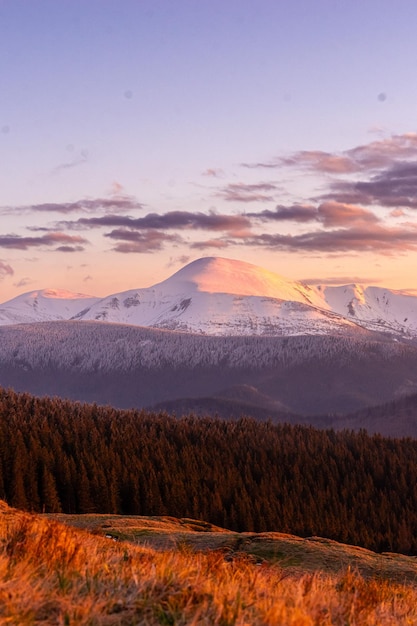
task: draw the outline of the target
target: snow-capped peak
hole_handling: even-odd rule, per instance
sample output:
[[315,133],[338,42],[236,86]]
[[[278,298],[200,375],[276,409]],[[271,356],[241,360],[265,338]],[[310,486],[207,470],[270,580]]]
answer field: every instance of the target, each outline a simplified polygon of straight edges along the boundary
[[97,302],[99,298],[83,294],[71,292],[63,289],[45,288],[47,289],[35,290],[20,295],[0,305],[0,324],[23,323],[38,321],[44,321],[68,319]]
[[322,285],[320,290],[332,311],[356,321],[368,329],[395,332],[413,336],[417,334],[417,297],[405,291],[391,290],[381,287],[351,284],[342,286],[328,286]]
[[97,299],[92,296],[68,291],[63,289],[47,288],[39,290],[34,290],[20,295],[6,302],[1,306],[8,306],[15,302],[19,302],[24,301],[28,303],[37,299],[44,299],[69,300],[92,299]]
[[190,290],[199,292],[228,294],[244,296],[254,296],[274,298],[278,300],[287,300],[309,304],[313,304],[327,309],[328,307],[320,294],[306,285],[289,280],[278,274],[246,262],[217,257],[205,257],[191,262],[164,281],[152,287],[168,293],[176,293]]

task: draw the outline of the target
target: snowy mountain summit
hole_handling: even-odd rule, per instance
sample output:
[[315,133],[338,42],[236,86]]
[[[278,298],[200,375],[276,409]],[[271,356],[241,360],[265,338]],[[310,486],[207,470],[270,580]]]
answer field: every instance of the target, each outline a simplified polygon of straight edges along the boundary
[[[291,300],[312,304],[311,300],[312,292],[311,288],[296,282],[291,281],[277,274],[257,266],[245,262],[216,257],[207,257],[193,261],[166,280],[155,286],[174,293],[183,290],[193,290],[201,292],[230,294],[244,296],[261,296],[284,300]],[[318,305],[322,300],[321,295],[317,301]]]
[[208,257],[193,261],[165,280],[149,288],[141,288],[113,294],[103,299],[54,290],[46,290],[28,293],[0,305],[0,325],[68,319],[89,320],[136,325],[212,335],[262,335],[279,336],[309,334],[331,334],[364,329],[381,331],[400,336],[417,337],[417,296],[376,287],[318,285],[313,287],[283,277],[249,263],[217,257]]
[[248,263],[215,257],[209,257],[196,260],[183,268],[166,280],[151,287],[115,294],[94,304],[80,319],[106,321],[213,335],[271,335],[320,334],[342,330],[355,324],[332,312],[318,291],[302,284],[290,281],[278,275]]
[[82,310],[88,308],[100,299],[93,297],[75,293],[64,290],[52,289],[44,289],[25,293],[14,298],[3,304],[0,304],[0,325],[5,325],[21,323],[27,323],[43,321],[66,320],[71,318]]

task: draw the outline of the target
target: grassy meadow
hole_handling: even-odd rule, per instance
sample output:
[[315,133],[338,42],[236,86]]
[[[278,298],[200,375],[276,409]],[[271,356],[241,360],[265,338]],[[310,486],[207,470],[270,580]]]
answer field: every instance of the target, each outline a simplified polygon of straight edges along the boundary
[[414,558],[394,554],[378,555],[366,550],[315,538],[305,539],[274,533],[236,533],[191,520],[178,520],[174,518],[125,518],[117,516],[68,516],[67,524],[50,516],[24,513],[2,504],[0,511],[0,624],[31,625],[89,625],[93,626],[166,625],[273,626],[417,624],[417,565]]

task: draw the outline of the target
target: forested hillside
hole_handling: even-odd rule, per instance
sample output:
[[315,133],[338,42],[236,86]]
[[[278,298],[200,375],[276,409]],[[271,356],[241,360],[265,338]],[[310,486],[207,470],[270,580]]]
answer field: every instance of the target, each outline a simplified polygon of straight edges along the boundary
[[81,513],[102,512],[199,518],[235,530],[261,531],[270,530],[289,532],[305,536],[318,535],[375,549],[417,554],[417,440],[395,440],[351,432],[318,431],[308,427],[260,423],[247,419],[231,422],[190,416],[178,420],[163,414],[129,411],[66,402],[56,399],[38,399],[8,391],[0,391],[0,496],[13,506],[34,511]]
[[53,366],[58,370],[66,370],[71,367],[83,373],[95,370],[128,372],[139,367],[150,370],[160,370],[165,367],[178,368],[186,363],[193,369],[203,366],[216,367],[222,366],[258,370],[268,367],[281,366],[292,367],[311,360],[334,358],[340,354],[346,363],[353,351],[359,360],[367,360],[371,351],[383,360],[408,353],[412,349],[405,344],[394,343],[382,337],[363,331],[351,335],[327,336],[303,335],[291,337],[249,336],[231,336],[217,337],[117,324],[106,324],[94,322],[61,321],[0,327],[1,348],[0,355],[0,364],[9,364],[13,357],[17,366],[33,369]]
[[351,336],[237,337],[214,337],[96,322],[76,322],[72,321],[0,327],[0,385],[38,395],[58,396],[84,402],[95,402],[122,408],[142,408],[179,400],[204,399],[205,408],[215,407],[220,397],[240,404],[231,410],[234,415],[249,414],[264,414],[266,408],[274,418],[275,411],[312,416],[329,413],[345,414],[373,405],[378,405],[417,391],[417,345],[398,342],[364,331]]

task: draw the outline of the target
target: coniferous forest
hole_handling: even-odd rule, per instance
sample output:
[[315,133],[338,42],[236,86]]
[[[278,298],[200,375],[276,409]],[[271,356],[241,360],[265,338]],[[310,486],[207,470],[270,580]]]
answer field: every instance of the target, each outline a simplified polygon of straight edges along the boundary
[[31,511],[78,513],[109,513],[176,516],[197,518],[237,531],[279,531],[305,536],[316,535],[381,551],[396,551],[417,555],[417,439],[387,439],[364,432],[317,430],[310,427],[260,423],[247,418],[234,421],[189,416],[178,419],[167,415],[134,410],[126,411],[47,398],[41,399],[0,389],[0,497],[13,506]]

